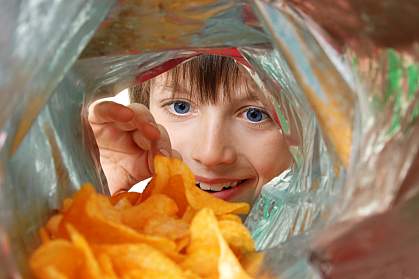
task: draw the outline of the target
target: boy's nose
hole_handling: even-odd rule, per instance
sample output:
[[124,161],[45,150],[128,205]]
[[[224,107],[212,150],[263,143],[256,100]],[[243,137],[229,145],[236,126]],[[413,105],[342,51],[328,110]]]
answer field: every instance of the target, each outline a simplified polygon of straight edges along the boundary
[[201,124],[196,134],[195,133],[194,145],[192,149],[192,159],[209,168],[234,163],[236,159],[236,151],[229,137],[229,133],[228,128],[219,121],[213,119]]

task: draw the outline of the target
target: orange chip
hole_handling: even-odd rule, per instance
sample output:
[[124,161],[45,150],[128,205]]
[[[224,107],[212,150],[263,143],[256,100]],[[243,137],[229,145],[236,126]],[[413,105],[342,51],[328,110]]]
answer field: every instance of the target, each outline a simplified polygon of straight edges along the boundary
[[191,223],[192,220],[197,211],[198,210],[193,209],[192,207],[188,206],[182,217],[182,220],[188,223]]
[[[178,265],[159,251],[148,245],[144,244],[133,244],[127,245],[100,245],[95,248],[95,253],[98,255],[106,254],[110,258],[115,271],[119,278],[124,278],[184,278],[182,270],[178,266]],[[135,274],[139,277],[129,277]]]
[[119,211],[127,209],[132,207],[133,206],[128,199],[124,198],[121,199],[116,202],[116,204],[114,204],[114,208]]
[[51,237],[52,238],[56,238],[58,234],[59,226],[63,217],[63,215],[61,214],[55,214],[57,215],[53,215],[48,221],[46,225],[46,229],[49,233]]
[[47,267],[45,271],[46,276],[45,278],[62,279],[67,279],[70,277],[65,276],[63,273],[59,272],[56,268],[52,267]]
[[122,222],[128,226],[137,230],[142,231],[147,221],[151,219],[155,218],[159,216],[167,216],[172,217],[177,215],[178,209],[176,204],[173,200],[168,197],[164,195],[159,194],[155,194],[146,199],[146,200],[138,205],[132,207],[122,211],[121,214],[122,218]]
[[189,224],[180,219],[176,219],[172,217],[164,216],[155,216],[157,217],[150,218],[147,222],[144,228],[144,233],[154,235],[165,237],[169,239],[175,240],[189,236]]
[[111,259],[108,255],[104,254],[102,254],[97,257],[98,258],[98,262],[102,270],[105,277],[108,278],[118,278],[114,269],[113,266]]
[[41,227],[38,232],[39,236],[41,240],[41,243],[44,244],[50,241],[50,236],[48,232],[45,228],[46,227]]
[[202,278],[195,273],[189,270],[186,270],[184,273],[186,279],[200,279]]
[[143,198],[145,199],[149,198],[152,194],[155,194],[162,193],[162,190],[167,186],[170,176],[169,163],[170,165],[170,159],[166,157],[157,155],[159,156],[155,156],[154,161],[154,166],[155,174],[152,179],[151,181],[145,189],[143,193]]
[[63,205],[61,211],[63,213],[65,213],[70,207],[73,201],[74,200],[70,198],[66,198],[65,200],[64,198]]
[[183,237],[177,240],[176,241],[176,247],[177,245],[176,251],[179,252],[183,252],[187,246],[188,246],[190,242],[190,238],[189,235],[184,237]]
[[102,278],[102,273],[99,266],[98,262],[97,262],[89,245],[82,235],[81,235],[69,224],[66,225],[67,229],[69,233],[71,239],[75,247],[76,247],[82,252],[83,258],[84,268],[80,270],[82,273],[82,277],[87,278]]
[[80,250],[75,247],[72,243],[66,240],[54,240],[40,246],[32,255],[29,263],[32,270],[37,278],[57,278],[55,277],[50,277],[55,274],[60,274],[69,278],[77,278],[78,270],[83,266],[83,256]]
[[232,214],[223,214],[225,215],[221,215],[217,216],[217,217],[219,221],[224,220],[228,220],[236,222],[242,224],[242,220],[238,215]]
[[122,192],[117,193],[110,198],[112,205],[116,205],[121,199],[127,199],[131,205],[134,205],[141,201],[141,193],[133,192],[122,191]]
[[217,234],[219,241],[220,251],[220,255],[218,265],[219,279],[249,279],[251,278],[245,271],[240,264],[238,260],[233,253],[226,242],[223,238],[221,234]]
[[91,186],[86,185],[75,195],[72,206],[64,216],[59,229],[59,235],[64,238],[68,237],[65,226],[67,224],[71,224],[91,243],[106,243],[110,244],[127,243],[146,243],[168,253],[175,251],[176,247],[175,243],[171,240],[160,237],[141,234],[127,226],[120,223],[120,219],[119,212],[113,209],[109,201],[105,202],[102,197],[96,194]]
[[254,243],[250,233],[244,225],[236,221],[226,220],[222,220],[218,222],[221,233],[224,239],[235,253],[239,257],[246,253],[253,252],[255,251]]
[[207,277],[224,278],[250,278],[242,268],[238,260],[230,249],[227,243],[224,239],[215,216],[211,209],[206,208],[199,211],[195,216],[191,224],[191,242],[187,251],[187,256],[182,266],[201,276]]
[[89,279],[104,278],[108,279],[125,278],[177,278],[196,279],[200,278],[245,279],[249,278],[235,254],[246,263],[246,270],[255,274],[262,261],[253,256],[254,245],[250,235],[237,213],[246,213],[250,207],[244,203],[232,203],[221,200],[196,187],[193,174],[183,162],[179,160],[156,156],[155,161],[156,174],[142,194],[123,192],[110,198],[95,192],[91,185],[84,185],[73,199],[66,199],[60,214],[54,215],[39,232],[43,243],[33,254],[29,263],[37,278],[47,278],[70,279],[74,278]]
[[201,209],[195,216],[192,221],[190,229],[191,239],[190,244],[187,249],[187,256],[185,260],[182,264],[182,268],[188,269],[197,274],[204,277],[218,277],[218,260],[220,253],[219,241],[217,234],[221,234],[218,228],[217,221],[213,213],[210,209]]
[[186,198],[183,179],[181,175],[174,175],[169,178],[169,179],[167,187],[165,187],[163,192],[162,193],[170,197],[175,201],[178,206],[179,210],[179,214],[182,215],[186,210],[188,206],[188,202]]
[[[219,199],[200,189],[195,184],[195,179],[189,168],[181,161],[175,158],[169,158],[158,155],[159,156],[155,156],[154,163],[156,175],[152,180],[151,186],[147,193],[150,194],[170,192],[175,193],[178,197],[174,199],[181,202],[180,203],[183,207],[183,201],[180,195],[184,192],[187,203],[193,208],[197,210],[204,208],[211,208],[217,216],[218,215],[231,213],[240,214],[247,214],[250,208],[247,203],[235,203],[229,202]],[[180,183],[180,178],[172,178],[172,182],[175,186],[168,190],[164,188],[170,187],[169,181],[171,177],[177,177],[177,175],[181,175],[183,183]]]
[[255,253],[248,253],[243,255],[240,260],[243,267],[246,271],[247,273],[253,277],[260,276],[260,272],[263,265],[264,255],[264,254],[259,252],[259,253],[253,252]]

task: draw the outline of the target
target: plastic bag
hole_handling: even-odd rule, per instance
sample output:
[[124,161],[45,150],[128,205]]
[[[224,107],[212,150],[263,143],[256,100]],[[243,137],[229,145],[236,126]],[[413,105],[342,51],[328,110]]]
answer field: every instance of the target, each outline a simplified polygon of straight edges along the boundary
[[[342,257],[336,262],[333,247],[340,247],[341,240],[367,229],[356,223],[376,213],[391,210],[396,198],[400,204],[391,215],[405,213],[403,202],[416,193],[418,180],[414,177],[403,187],[403,182],[418,151],[418,69],[413,50],[387,50],[386,47],[399,47],[395,39],[381,40],[380,32],[368,32],[368,26],[381,22],[379,17],[364,25],[363,32],[355,33],[341,15],[363,22],[360,13],[367,7],[348,0],[349,13],[341,6],[330,8],[334,13],[330,20],[325,20],[324,11],[318,8],[327,1],[312,1],[312,7],[299,1],[268,3],[257,1],[142,1],[128,0],[119,2],[110,10],[112,2],[88,2],[32,1],[4,1],[5,29],[0,41],[10,44],[0,52],[1,72],[7,73],[0,83],[1,94],[0,137],[1,158],[0,173],[0,256],[1,276],[27,276],[27,256],[39,242],[36,230],[63,198],[78,189],[82,182],[92,181],[100,192],[107,192],[106,183],[98,163],[94,140],[85,120],[87,106],[96,98],[115,94],[121,89],[138,82],[141,77],[157,74],[180,62],[209,48],[236,47],[251,66],[249,73],[274,104],[294,158],[294,164],[286,171],[266,185],[246,221],[260,249],[267,250],[261,272],[284,278],[316,278],[323,274],[335,279],[349,258]],[[406,222],[395,227],[410,233],[392,243],[396,246],[404,241],[417,239],[413,223]],[[349,262],[354,263],[362,259],[366,267],[355,272],[369,275],[367,261],[356,253]],[[389,1],[400,14],[412,2]],[[395,265],[393,278],[413,265]],[[361,237],[353,242],[371,245],[371,239]],[[404,41],[403,47],[411,46],[415,37]],[[387,250],[378,250],[385,262]],[[399,188],[407,189],[403,195],[397,195]],[[414,249],[398,251],[413,254]],[[351,247],[343,247],[343,251],[350,251]],[[72,64],[82,50],[79,60]],[[368,257],[370,250],[363,250]],[[15,13],[6,13],[8,8]],[[395,248],[389,245],[382,249]]]

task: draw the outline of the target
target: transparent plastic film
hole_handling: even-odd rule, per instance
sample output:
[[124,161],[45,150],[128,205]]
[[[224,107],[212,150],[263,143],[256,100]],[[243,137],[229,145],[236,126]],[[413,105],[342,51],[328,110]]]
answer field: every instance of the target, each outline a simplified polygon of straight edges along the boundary
[[[36,246],[37,230],[60,200],[79,187],[78,177],[95,172],[95,168],[90,159],[79,155],[83,154],[84,145],[73,137],[66,137],[65,134],[80,131],[81,127],[78,112],[65,109],[67,101],[59,98],[59,94],[55,95],[48,108],[47,102],[60,81],[76,59],[112,5],[113,1],[1,1],[0,64],[0,230],[0,278],[13,278],[28,277],[27,258],[31,250]],[[86,161],[87,169],[78,168],[74,161]],[[78,150],[74,154],[62,145],[62,140],[67,143],[67,148],[73,147]],[[67,130],[64,124],[69,122],[73,130]]]
[[338,1],[321,0],[305,1],[236,1],[220,0],[182,1],[144,1],[140,0],[71,2],[55,1],[1,1],[4,8],[0,12],[1,33],[0,70],[0,278],[25,278],[29,276],[27,257],[40,242],[37,230],[58,207],[62,200],[78,190],[83,182],[92,182],[100,193],[109,194],[107,182],[99,162],[98,147],[87,119],[89,106],[97,99],[111,96],[157,76],[196,56],[210,54],[232,57],[249,74],[272,107],[292,158],[291,166],[266,184],[257,198],[246,221],[258,248],[264,255],[255,271],[255,278],[349,278],[355,274],[359,278],[403,278],[416,275],[418,225],[416,220],[419,179],[417,175],[419,152],[419,75],[417,34],[418,6],[414,1]]

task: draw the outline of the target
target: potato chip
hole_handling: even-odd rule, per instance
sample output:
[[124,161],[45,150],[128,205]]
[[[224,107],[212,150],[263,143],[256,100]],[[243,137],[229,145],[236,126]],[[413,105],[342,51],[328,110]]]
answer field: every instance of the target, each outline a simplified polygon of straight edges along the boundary
[[126,224],[126,225],[139,231],[143,229],[147,221],[150,219],[156,218],[160,216],[167,216],[172,217],[177,215],[178,208],[175,202],[167,196],[159,194],[155,194],[146,199],[146,200],[138,205],[132,207],[125,210],[121,212],[122,223]]
[[51,237],[52,238],[56,238],[58,234],[59,226],[63,217],[63,215],[61,214],[55,214],[57,215],[53,215],[48,221],[45,227]]
[[254,252],[252,253],[247,253],[243,255],[240,259],[241,264],[246,272],[253,277],[256,277],[260,273],[264,258],[264,254],[260,252]]
[[162,193],[162,191],[168,184],[168,183],[170,176],[169,163],[170,165],[170,159],[166,157],[162,156],[155,156],[154,163],[154,168],[155,174],[149,184],[145,189],[143,193],[143,198],[145,199],[149,198],[152,194],[155,194]]
[[219,241],[220,251],[220,255],[219,259],[218,266],[219,279],[249,279],[251,278],[244,270],[241,266],[238,260],[227,244],[224,240],[221,234],[217,234]]
[[66,227],[69,233],[71,239],[75,247],[76,247],[82,252],[83,260],[84,265],[82,270],[81,268],[81,278],[102,278],[103,276],[98,263],[95,258],[91,249],[89,245],[82,235],[81,235],[69,224],[67,224]]
[[63,273],[59,272],[56,268],[52,267],[48,267],[45,272],[46,276],[45,278],[62,279],[67,279],[70,277],[65,276]]
[[176,247],[175,243],[171,240],[155,236],[141,234],[127,226],[123,225],[120,221],[121,217],[117,217],[120,213],[116,210],[112,210],[112,206],[109,201],[105,203],[101,196],[95,194],[92,186],[85,186],[75,195],[72,206],[64,216],[59,229],[59,233],[60,237],[69,238],[65,226],[68,223],[74,226],[76,230],[80,232],[89,242],[96,243],[106,243],[110,244],[129,243],[145,243],[167,252],[171,252],[175,251]]
[[179,253],[184,252],[185,248],[189,245],[190,241],[190,236],[188,235],[186,236],[176,240],[176,251]]
[[120,200],[124,199],[128,200],[131,205],[134,205],[140,202],[142,197],[141,193],[133,192],[122,191],[113,195],[110,199],[112,205],[116,205]]
[[190,224],[197,211],[198,210],[193,209],[192,207],[188,206],[184,213],[182,217],[182,220]]
[[207,278],[238,279],[250,277],[241,266],[241,260],[246,266],[246,270],[255,274],[262,261],[254,255],[254,245],[250,235],[237,213],[246,213],[249,208],[248,204],[227,202],[219,199],[196,187],[193,175],[184,163],[179,160],[156,156],[155,163],[156,174],[142,194],[122,192],[110,198],[96,193],[91,185],[86,185],[71,199],[64,200],[63,209],[49,220],[46,226],[39,230],[43,244],[35,251],[30,260],[30,265],[37,278],[75,278],[90,279],[103,278],[107,279],[126,278],[183,278],[190,279]]
[[177,264],[167,257],[162,253],[149,245],[143,244],[129,244],[125,245],[100,245],[95,248],[95,252],[98,256],[104,254],[110,257],[117,276],[122,277],[130,272],[138,271],[139,278],[183,278],[183,271],[179,268]]
[[119,200],[115,203],[117,204],[114,204],[114,208],[119,211],[127,209],[132,207],[133,206],[127,198],[123,198]]
[[29,262],[31,268],[37,278],[56,278],[51,276],[51,267],[53,269],[52,273],[55,273],[68,276],[66,278],[77,278],[78,272],[83,265],[83,257],[82,252],[78,249],[68,240],[58,240],[50,241],[40,246],[32,255]]
[[[250,208],[247,203],[232,203],[219,199],[204,191],[198,188],[196,185],[194,176],[188,167],[181,161],[175,158],[168,159],[168,158],[161,156],[155,156],[155,165],[159,166],[156,170],[156,178],[160,177],[159,182],[155,181],[158,185],[161,181],[165,181],[166,185],[160,185],[153,190],[153,192],[164,193],[165,189],[164,188],[169,186],[168,182],[171,176],[180,175],[182,178],[185,196],[188,204],[193,208],[197,210],[204,208],[211,208],[216,215],[226,214],[228,213],[247,214]],[[181,184],[178,177],[176,183],[176,188],[181,194]],[[159,171],[166,172],[160,176]],[[168,167],[163,167],[161,166],[168,163]],[[167,174],[167,169],[169,169],[169,174]]]
[[204,277],[217,276],[218,272],[218,260],[220,253],[217,233],[220,234],[217,223],[217,221],[213,213],[210,209],[201,209],[195,216],[192,221],[190,229],[191,239],[190,244],[187,249],[187,256],[182,265],[185,269],[188,269],[197,274]]
[[223,214],[225,215],[221,215],[217,216],[217,218],[219,221],[223,220],[227,220],[234,221],[238,223],[242,224],[242,220],[238,215],[232,214]]
[[[188,248],[187,252],[187,256],[182,266],[201,276],[219,278],[250,278],[241,267],[239,262],[236,258],[224,239],[220,229],[219,229],[217,220],[212,210],[208,209],[201,209],[195,216],[191,224],[191,243]],[[237,226],[239,224],[233,221],[232,223]]]
[[39,236],[41,240],[41,243],[44,244],[50,241],[51,239],[49,233],[46,229],[45,227],[41,227],[38,232]]
[[157,217],[150,218],[147,222],[144,228],[144,233],[154,235],[165,237],[169,239],[175,240],[189,236],[189,224],[180,219],[176,219],[172,217],[166,216],[155,216]]
[[67,211],[70,207],[73,201],[73,199],[71,198],[66,198],[65,200],[64,198],[63,205],[61,211],[63,213],[67,212]]
[[255,248],[253,240],[249,232],[246,227],[242,224],[236,221],[226,220],[222,220],[218,222],[219,228],[224,239],[239,258],[243,254],[255,251]]
[[99,266],[101,267],[103,273],[106,278],[118,278],[118,277],[113,267],[113,265],[111,259],[108,255],[104,254],[102,254],[97,257],[98,259]]

